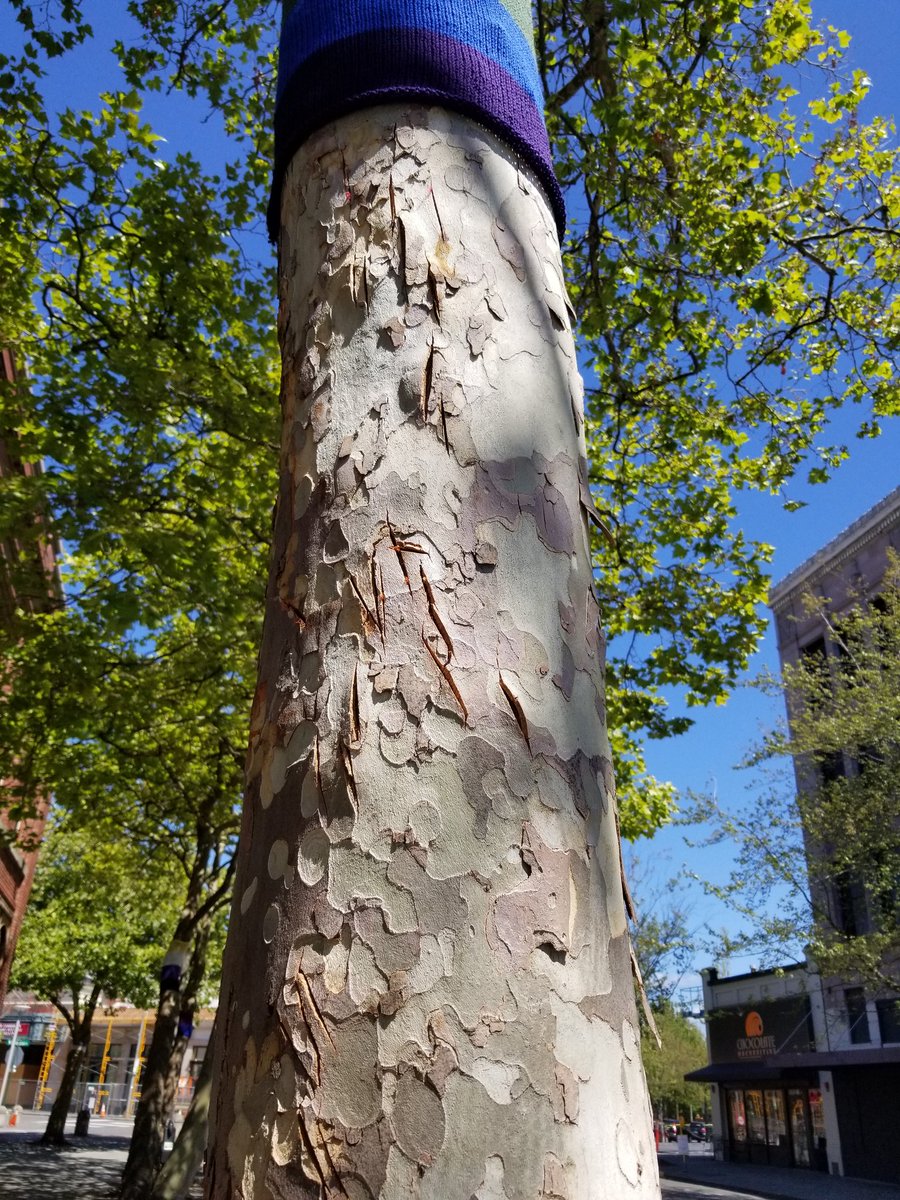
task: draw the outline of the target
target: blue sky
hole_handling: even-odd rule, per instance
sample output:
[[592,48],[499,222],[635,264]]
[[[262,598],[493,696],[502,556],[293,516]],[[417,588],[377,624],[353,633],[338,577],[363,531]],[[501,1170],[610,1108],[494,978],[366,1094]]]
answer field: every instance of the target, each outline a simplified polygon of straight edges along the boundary
[[[827,485],[812,488],[799,482],[790,486],[789,498],[807,502],[805,507],[794,513],[785,512],[780,501],[753,495],[740,496],[738,522],[749,537],[775,544],[773,575],[777,581],[900,483],[900,422],[888,423],[884,434],[876,442],[859,442],[853,436],[857,412],[840,415],[834,425],[835,439],[848,442],[852,456]],[[647,747],[650,771],[675,783],[680,790],[714,788],[726,804],[740,805],[751,778],[734,768],[763,730],[780,718],[780,705],[749,688],[741,688],[726,706],[697,714],[695,727],[685,736]],[[813,0],[814,17],[850,31],[849,65],[863,69],[874,82],[862,116],[900,114],[900,76],[896,62],[900,39],[900,0]],[[110,73],[113,60],[105,48],[127,20],[122,0],[90,0],[84,5],[100,36],[94,46],[53,65],[47,93],[58,106],[95,107],[98,88],[114,86]],[[188,148],[209,162],[222,154],[222,136],[215,118],[203,127],[203,143],[197,141],[196,108],[179,98],[150,98],[146,113],[157,131],[168,139],[160,148],[160,158]],[[680,830],[671,827],[637,849],[650,890],[686,863],[705,876],[720,879],[727,870],[729,858],[722,848],[700,853],[688,847]],[[727,911],[699,896],[694,902],[694,923],[731,924]],[[748,678],[765,668],[777,669],[774,635],[770,630],[748,672]],[[0,12],[0,37],[7,47],[21,41],[8,4]],[[730,966],[741,970],[746,964],[735,961]]]

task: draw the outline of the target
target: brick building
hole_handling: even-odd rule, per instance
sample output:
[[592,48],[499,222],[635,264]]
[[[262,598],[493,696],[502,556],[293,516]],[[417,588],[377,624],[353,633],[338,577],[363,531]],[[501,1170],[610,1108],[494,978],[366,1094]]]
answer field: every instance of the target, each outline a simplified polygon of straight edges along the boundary
[[[60,603],[60,589],[56,566],[56,552],[52,539],[40,536],[41,518],[34,514],[19,535],[0,539],[0,625],[5,633],[15,632],[16,612],[45,610]],[[32,884],[38,851],[33,848],[39,842],[43,825],[42,817],[24,822],[13,822],[6,811],[0,811],[0,829],[6,836],[0,836],[0,1012],[4,1003],[14,951]],[[0,486],[7,480],[33,477],[40,473],[40,465],[25,461],[18,455],[14,435],[0,428]],[[0,352],[0,388],[15,389],[17,376],[13,355],[5,349]],[[13,837],[21,844],[13,844]]]

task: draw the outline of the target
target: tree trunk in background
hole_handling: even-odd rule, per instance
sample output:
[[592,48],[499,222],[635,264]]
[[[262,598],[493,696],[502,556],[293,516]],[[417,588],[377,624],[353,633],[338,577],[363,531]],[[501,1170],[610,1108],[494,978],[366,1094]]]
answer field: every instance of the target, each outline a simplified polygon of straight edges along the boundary
[[209,1108],[211,1092],[214,1037],[212,1033],[196,1084],[192,1101],[171,1153],[156,1178],[152,1192],[152,1200],[185,1200],[202,1163],[207,1141]]
[[581,394],[553,219],[543,195],[494,136],[459,115],[393,105],[350,116],[312,136],[295,155],[283,189],[280,276],[284,438],[269,604],[252,727],[245,812],[222,990],[208,1192],[212,1200],[282,1197],[408,1200],[573,1200],[659,1196],[651,1118],[640,1061],[603,702],[603,645],[591,583]]
[[135,1115],[134,1127],[120,1189],[120,1200],[147,1200],[151,1195],[155,1178],[161,1167],[166,1123],[172,1113],[182,1058],[190,1036],[186,1026],[192,1025],[197,1001],[197,993],[205,972],[209,918],[185,917],[176,933],[162,971],[160,996],[154,1029],[141,1078],[141,1095]]
[[48,1122],[41,1139],[41,1144],[59,1146],[64,1144],[65,1127],[75,1088],[82,1068],[87,1060],[93,1016],[102,990],[96,984],[82,1010],[73,1004],[70,1013],[64,1013],[70,1031],[71,1041],[59,1087],[49,1114]]

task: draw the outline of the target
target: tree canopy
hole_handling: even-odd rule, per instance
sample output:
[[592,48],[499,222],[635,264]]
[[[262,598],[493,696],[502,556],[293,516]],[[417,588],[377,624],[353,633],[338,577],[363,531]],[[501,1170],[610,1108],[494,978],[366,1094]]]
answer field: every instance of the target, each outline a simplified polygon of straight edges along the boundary
[[13,970],[13,983],[55,1003],[71,1026],[80,1020],[81,992],[95,988],[109,999],[125,998],[141,1006],[153,996],[169,930],[178,907],[172,902],[171,866],[124,839],[98,839],[90,832],[53,825],[44,843],[26,920],[19,940]]
[[[846,34],[816,26],[807,0],[537,0],[534,18],[550,128],[571,214],[566,261],[588,387],[587,424],[596,525],[597,585],[609,638],[608,701],[625,835],[650,833],[669,813],[673,789],[646,776],[641,744],[685,729],[689,719],[666,709],[673,688],[694,705],[723,702],[760,638],[770,547],[747,540],[735,517],[741,491],[782,492],[798,471],[823,482],[849,451],[831,442],[827,420],[838,405],[858,405],[860,436],[873,436],[896,410],[898,172],[889,121],[859,119],[869,80],[843,69]],[[59,786],[55,750],[68,739],[64,721],[77,716],[80,742],[101,741],[82,691],[126,659],[136,676],[162,653],[222,682],[207,713],[212,743],[233,745],[235,714],[246,712],[261,612],[277,435],[273,276],[264,234],[278,5],[242,0],[133,0],[115,21],[92,28],[90,8],[76,0],[44,4],[13,0],[22,40],[0,56],[5,153],[0,162],[0,265],[5,283],[0,339],[28,362],[28,378],[0,397],[0,426],[13,433],[22,457],[45,460],[46,472],[3,489],[0,534],[21,527],[23,514],[44,511],[64,546],[65,615],[29,619],[30,660],[8,670],[6,683],[32,703],[31,740],[13,748],[45,789]],[[86,112],[51,103],[49,83],[63,66],[90,72],[103,62],[97,102]],[[166,124],[196,122],[192,150],[169,150],[147,115]],[[52,655],[72,669],[35,688],[35,664]],[[150,709],[168,731],[177,727],[178,699],[171,691],[174,718]]]

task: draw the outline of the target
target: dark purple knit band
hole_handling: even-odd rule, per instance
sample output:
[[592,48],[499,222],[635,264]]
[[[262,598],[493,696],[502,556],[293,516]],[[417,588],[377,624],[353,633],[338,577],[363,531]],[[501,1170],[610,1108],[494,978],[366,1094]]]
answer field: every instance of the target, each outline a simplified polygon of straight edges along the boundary
[[421,30],[388,30],[362,34],[335,43],[314,54],[296,69],[279,101],[275,116],[275,159],[272,191],[268,211],[268,229],[274,241],[278,231],[281,188],[289,162],[303,141],[324,124],[361,108],[403,100],[439,105],[473,118],[493,131],[517,153],[531,169],[549,198],[561,240],[565,229],[564,201],[551,164],[549,142],[543,117],[530,95],[508,74],[474,48],[444,36]]

